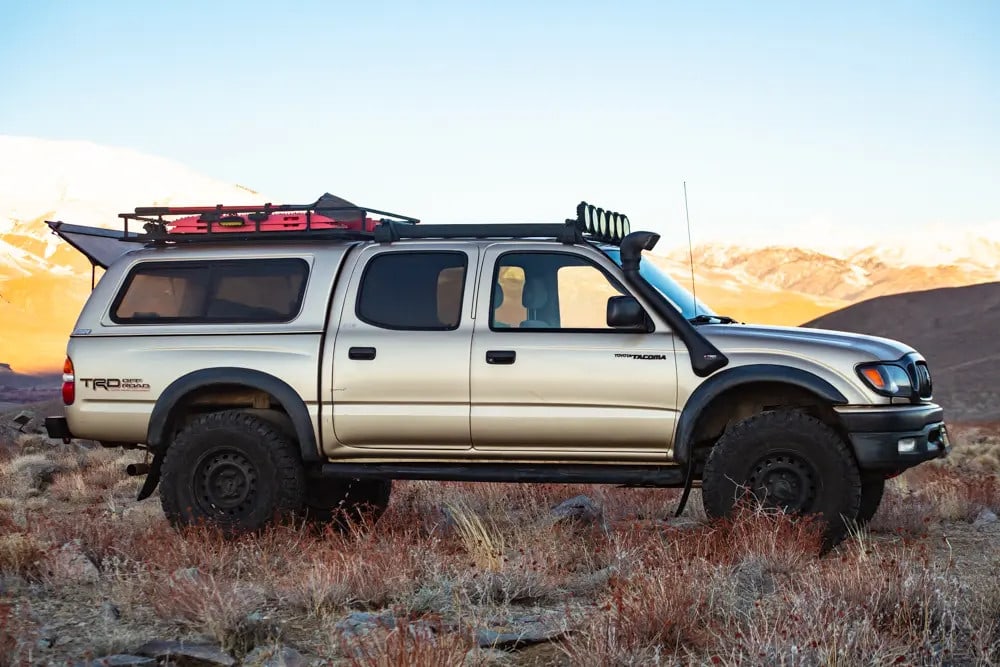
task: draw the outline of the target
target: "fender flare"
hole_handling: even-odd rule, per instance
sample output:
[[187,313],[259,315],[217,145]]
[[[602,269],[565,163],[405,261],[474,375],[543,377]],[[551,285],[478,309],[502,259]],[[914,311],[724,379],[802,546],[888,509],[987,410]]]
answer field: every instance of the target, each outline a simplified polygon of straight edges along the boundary
[[293,388],[283,381],[271,375],[257,370],[232,367],[223,367],[194,371],[175,380],[162,392],[151,414],[147,432],[147,444],[151,450],[164,450],[168,435],[167,430],[179,402],[191,392],[203,387],[220,384],[240,385],[267,392],[278,400],[292,421],[298,441],[303,462],[319,462],[321,458],[317,444],[312,422],[305,403]]
[[727,369],[710,377],[691,394],[680,415],[675,433],[673,452],[674,458],[678,463],[685,464],[689,463],[693,444],[691,439],[700,416],[716,397],[726,391],[738,386],[753,383],[764,382],[784,384],[807,390],[832,404],[845,404],[849,401],[840,391],[829,382],[808,371],[779,365],[767,364],[752,364]]

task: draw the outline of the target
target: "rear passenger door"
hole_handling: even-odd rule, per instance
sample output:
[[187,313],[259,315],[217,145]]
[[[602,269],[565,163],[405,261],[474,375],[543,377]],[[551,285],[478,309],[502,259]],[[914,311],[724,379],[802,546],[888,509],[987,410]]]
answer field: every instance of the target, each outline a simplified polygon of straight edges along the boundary
[[469,374],[473,316],[474,283],[478,268],[479,250],[466,244],[430,243],[415,247],[370,246],[364,249],[355,266],[345,298],[333,356],[333,426],[338,443],[353,448],[451,450],[471,447]]

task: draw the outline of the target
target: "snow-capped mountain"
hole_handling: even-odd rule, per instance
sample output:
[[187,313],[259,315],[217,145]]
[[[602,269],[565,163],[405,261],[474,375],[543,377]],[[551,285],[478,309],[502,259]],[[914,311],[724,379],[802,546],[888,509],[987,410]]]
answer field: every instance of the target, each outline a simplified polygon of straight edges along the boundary
[[61,141],[0,135],[0,264],[25,275],[41,269],[58,272],[69,270],[62,257],[52,261],[64,244],[43,225],[45,219],[58,219],[75,224],[114,227],[120,225],[116,214],[137,205],[166,205],[176,202],[213,204],[223,201],[230,203],[260,202],[261,196],[253,190],[207,177],[175,162],[125,149],[108,147],[81,141]]
[[208,177],[180,164],[129,150],[79,141],[61,141],[0,135],[0,361],[12,364],[19,371],[48,370],[61,367],[67,337],[90,287],[90,265],[74,250],[50,232],[44,220],[62,220],[68,223],[119,228],[118,213],[142,205],[240,203],[260,203],[265,197],[247,188]]

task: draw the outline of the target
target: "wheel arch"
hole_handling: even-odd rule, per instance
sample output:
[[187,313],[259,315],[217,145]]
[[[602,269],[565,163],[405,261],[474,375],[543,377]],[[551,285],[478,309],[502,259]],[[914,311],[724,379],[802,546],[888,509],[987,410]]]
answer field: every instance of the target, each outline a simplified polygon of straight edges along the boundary
[[680,415],[675,433],[673,452],[676,461],[685,465],[690,462],[698,436],[746,403],[748,397],[771,397],[775,400],[784,399],[798,400],[828,410],[825,416],[835,420],[831,406],[849,403],[847,398],[830,382],[808,371],[791,367],[769,364],[752,364],[727,369],[712,376],[699,386],[688,399]]
[[147,432],[147,443],[153,451],[164,450],[184,410],[191,405],[190,398],[215,387],[221,391],[246,390],[264,392],[272,397],[278,402],[291,423],[303,462],[317,462],[321,460],[312,421],[305,403],[295,390],[281,379],[258,370],[232,367],[198,370],[183,376],[171,383],[161,394],[151,414]]

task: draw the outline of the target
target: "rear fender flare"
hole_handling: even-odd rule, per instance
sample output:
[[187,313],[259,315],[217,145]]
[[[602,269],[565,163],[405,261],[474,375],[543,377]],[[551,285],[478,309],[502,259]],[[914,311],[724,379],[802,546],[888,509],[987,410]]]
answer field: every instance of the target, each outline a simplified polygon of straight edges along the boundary
[[293,388],[283,381],[264,372],[243,368],[214,368],[196,371],[178,378],[163,391],[152,412],[147,433],[147,444],[153,451],[165,449],[170,435],[169,428],[177,414],[177,409],[184,397],[201,388],[219,384],[240,385],[266,392],[276,398],[291,419],[299,445],[303,462],[319,462],[321,458],[311,420],[306,404]]

